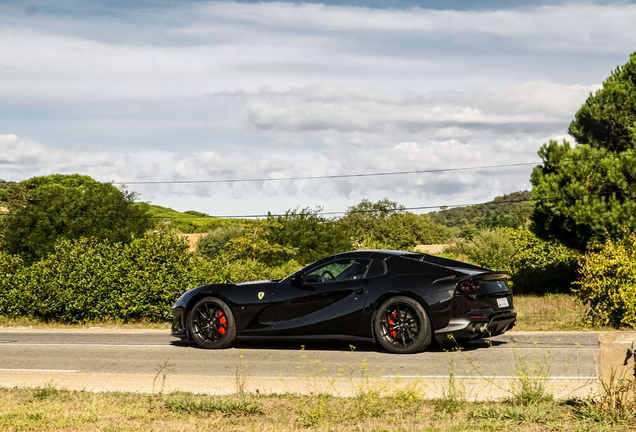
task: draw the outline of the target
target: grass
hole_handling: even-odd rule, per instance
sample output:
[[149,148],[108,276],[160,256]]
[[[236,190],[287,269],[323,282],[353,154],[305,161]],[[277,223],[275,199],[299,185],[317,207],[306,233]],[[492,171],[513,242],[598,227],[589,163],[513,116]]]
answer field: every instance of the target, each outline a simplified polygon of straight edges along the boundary
[[587,310],[587,306],[575,304],[576,296],[569,294],[549,294],[544,296],[526,295],[514,295],[514,306],[517,313],[517,325],[513,330],[520,331],[600,331],[617,330],[613,328],[605,326],[593,326],[585,325],[583,321]]
[[220,219],[213,216],[203,216],[192,211],[186,212],[181,212],[165,207],[151,204],[147,207],[150,214],[155,218],[162,219],[164,223],[168,223],[182,233],[197,233],[206,232],[215,227],[236,224],[238,220]]
[[83,324],[67,324],[54,321],[45,321],[40,319],[27,317],[11,318],[6,316],[0,315],[0,329],[57,330],[90,330],[97,331],[101,330],[108,331],[114,330],[125,331],[160,330],[170,331],[171,323],[167,322],[163,322],[155,323],[146,321],[130,322],[109,321],[87,322]]
[[371,393],[362,393],[352,397],[337,397],[324,394],[305,396],[291,394],[277,395],[252,394],[224,396],[213,396],[179,392],[167,394],[147,394],[116,392],[97,393],[46,388],[0,388],[0,431],[167,431],[171,430],[190,431],[218,430],[239,431],[275,431],[298,430],[335,431],[531,431],[632,431],[636,426],[635,412],[619,417],[607,415],[607,411],[592,402],[546,401],[529,404],[518,404],[511,402],[471,402],[464,399],[449,411],[439,409],[440,401],[423,399],[417,392],[398,392],[392,395],[382,396]]
[[511,381],[511,393],[510,400],[518,405],[529,405],[552,401],[553,397],[550,393],[548,387],[548,381],[552,364],[550,350],[540,349],[533,352],[524,351],[519,351],[515,352],[515,366],[516,378]]

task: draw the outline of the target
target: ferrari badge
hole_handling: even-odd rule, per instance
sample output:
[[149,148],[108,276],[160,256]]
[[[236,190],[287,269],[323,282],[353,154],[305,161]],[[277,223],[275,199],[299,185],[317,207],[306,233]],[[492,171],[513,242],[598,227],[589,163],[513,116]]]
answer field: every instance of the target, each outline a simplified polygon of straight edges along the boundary
[[259,292],[258,295],[259,300],[262,299],[263,299],[265,293],[263,292]]

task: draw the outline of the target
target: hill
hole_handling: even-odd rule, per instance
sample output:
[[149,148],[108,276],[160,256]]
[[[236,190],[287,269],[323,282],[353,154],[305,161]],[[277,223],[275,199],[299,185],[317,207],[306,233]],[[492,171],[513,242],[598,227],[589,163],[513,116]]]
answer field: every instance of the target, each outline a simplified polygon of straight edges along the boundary
[[520,191],[498,197],[487,203],[479,204],[468,206],[451,208],[429,213],[432,220],[440,224],[450,227],[460,227],[468,225],[472,225],[479,228],[508,227],[514,228],[527,225],[534,208],[534,204],[530,191]]
[[221,219],[202,213],[191,210],[192,211],[181,212],[165,207],[143,203],[143,205],[147,205],[148,211],[154,217],[163,220],[164,223],[169,224],[174,227],[179,231],[183,233],[197,233],[206,232],[211,228],[215,226],[225,224],[225,220]]

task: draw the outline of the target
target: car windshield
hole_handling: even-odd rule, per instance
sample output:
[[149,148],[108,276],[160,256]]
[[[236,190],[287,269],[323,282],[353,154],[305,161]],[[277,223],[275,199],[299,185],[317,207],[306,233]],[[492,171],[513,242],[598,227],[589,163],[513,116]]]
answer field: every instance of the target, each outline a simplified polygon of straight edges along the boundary
[[370,263],[370,259],[338,259],[321,265],[312,269],[302,277],[305,283],[316,283],[347,280],[364,278]]

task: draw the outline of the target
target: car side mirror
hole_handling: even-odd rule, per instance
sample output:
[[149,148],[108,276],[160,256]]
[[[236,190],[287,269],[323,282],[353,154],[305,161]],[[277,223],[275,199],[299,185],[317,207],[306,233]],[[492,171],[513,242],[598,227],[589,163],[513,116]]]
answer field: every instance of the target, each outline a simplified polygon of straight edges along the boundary
[[297,288],[301,288],[303,284],[303,281],[302,276],[303,276],[302,272],[297,272],[299,273],[294,274],[291,279],[290,281],[291,285]]

